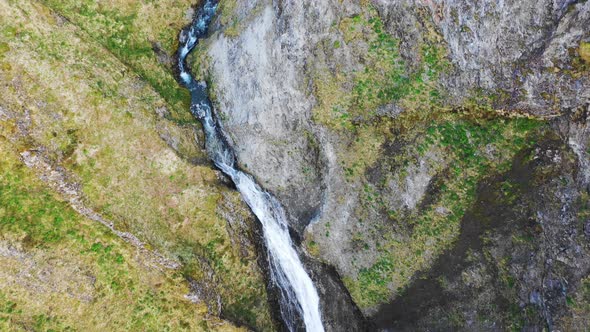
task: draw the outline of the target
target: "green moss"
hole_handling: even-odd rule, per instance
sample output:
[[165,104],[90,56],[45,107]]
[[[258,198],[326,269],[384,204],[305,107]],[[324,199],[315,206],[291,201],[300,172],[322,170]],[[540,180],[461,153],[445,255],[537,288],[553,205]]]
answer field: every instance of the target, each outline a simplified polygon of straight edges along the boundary
[[238,11],[238,1],[234,0],[220,0],[217,13],[218,13],[219,19],[223,27],[223,33],[226,37],[233,38],[238,37],[249,21],[260,13],[263,8],[265,8],[266,4],[262,2],[257,3],[256,7],[246,16],[241,15]]
[[588,42],[581,42],[578,50],[579,54],[582,59],[582,60],[586,62],[586,64],[590,65],[590,43]]
[[588,42],[581,41],[578,47],[574,47],[567,49],[571,60],[571,67],[563,71],[575,78],[579,78],[587,75],[590,70],[590,43]]
[[[379,247],[380,257],[375,264],[367,268],[360,268],[357,279],[348,279],[347,285],[357,304],[363,308],[371,308],[386,301],[391,297],[393,289],[400,291],[409,282],[407,277],[426,267],[439,255],[451,245],[459,232],[461,221],[465,213],[474,202],[477,185],[491,173],[506,171],[509,167],[513,156],[522,149],[535,143],[528,138],[531,132],[542,126],[543,122],[524,118],[518,119],[507,119],[500,117],[489,118],[449,113],[440,117],[427,127],[423,132],[419,130],[414,133],[418,138],[399,156],[400,172],[404,169],[404,165],[411,165],[413,160],[422,156],[428,151],[436,151],[443,156],[444,161],[438,161],[449,166],[440,170],[442,175],[437,186],[437,193],[432,203],[423,209],[409,214],[402,211],[391,211],[399,223],[410,224],[412,230],[407,240],[379,230],[380,238],[386,239]],[[362,205],[365,210],[380,210],[387,208],[387,204],[380,198],[373,186],[365,186]],[[512,184],[506,183],[503,187],[506,200],[514,199]],[[443,208],[444,213],[440,212],[439,208]]]
[[2,233],[26,232],[28,244],[34,247],[42,247],[53,242],[58,242],[68,236],[67,231],[74,226],[75,214],[63,203],[55,200],[52,193],[43,188],[29,188],[28,184],[22,173],[22,167],[16,167],[12,165],[7,165],[6,161],[0,160],[0,167],[4,170],[0,177],[0,201],[3,205],[0,209],[0,229]]
[[306,249],[309,254],[314,257],[319,258],[320,253],[318,244],[315,241],[311,240],[307,240],[305,243]]
[[[351,129],[355,119],[360,117],[364,122],[376,116],[375,110],[380,106],[392,102],[399,102],[415,108],[437,106],[442,93],[436,86],[437,76],[451,66],[446,59],[444,49],[433,42],[428,42],[420,49],[421,65],[417,70],[410,71],[400,54],[398,40],[387,33],[381,19],[374,8],[368,7],[364,14],[342,19],[338,27],[348,45],[353,49],[364,43],[368,44],[368,52],[360,54],[365,69],[355,72],[349,72],[341,69],[335,74],[320,74],[316,79],[316,95],[320,102],[314,111],[315,120],[334,129]],[[352,82],[352,91],[347,91],[346,82]],[[335,42],[334,47],[341,45]]]
[[220,0],[218,7],[218,11],[222,25],[225,27],[224,34],[229,37],[235,37],[239,35],[240,29],[236,11],[237,6],[237,2],[234,0]]
[[590,195],[586,192],[582,192],[578,199],[577,205],[579,206],[577,215],[581,225],[587,220],[590,219]]
[[8,44],[4,42],[0,42],[0,58],[1,60],[4,56],[4,52],[5,53],[11,50]]
[[391,257],[382,257],[379,261],[369,268],[360,270],[358,278],[360,285],[360,289],[365,293],[363,297],[367,297],[369,301],[377,303],[386,302],[389,298],[390,294],[389,285],[389,277],[395,270]]

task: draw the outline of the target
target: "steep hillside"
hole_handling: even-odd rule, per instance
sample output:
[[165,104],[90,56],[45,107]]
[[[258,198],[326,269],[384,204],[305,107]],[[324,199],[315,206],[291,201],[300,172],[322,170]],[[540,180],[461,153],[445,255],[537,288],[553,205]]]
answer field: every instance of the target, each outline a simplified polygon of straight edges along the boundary
[[90,327],[127,330],[223,328],[231,326],[215,318],[221,316],[257,329],[271,329],[273,325],[267,306],[265,284],[257,260],[254,220],[236,192],[227,186],[208,162],[202,147],[202,134],[188,112],[188,94],[178,86],[172,73],[172,64],[162,60],[172,57],[178,32],[192,17],[192,2],[150,3],[122,2],[116,3],[72,2],[2,1],[0,5],[2,28],[0,36],[0,137],[2,141],[2,193],[2,279],[3,321],[15,328],[47,324],[84,330]]

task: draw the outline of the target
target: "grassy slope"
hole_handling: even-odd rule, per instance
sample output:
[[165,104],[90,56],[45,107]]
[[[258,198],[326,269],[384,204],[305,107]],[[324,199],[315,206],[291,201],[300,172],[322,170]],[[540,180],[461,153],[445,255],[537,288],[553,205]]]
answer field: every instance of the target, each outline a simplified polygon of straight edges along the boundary
[[185,110],[189,107],[190,97],[187,91],[180,89],[171,72],[170,63],[158,61],[156,53],[151,49],[157,47],[170,57],[175,52],[177,45],[176,37],[181,28],[190,22],[191,17],[189,9],[194,5],[194,1],[179,0],[153,1],[142,1],[114,0],[97,2],[89,0],[81,1],[67,1],[43,0],[42,2],[79,27],[93,39],[111,52],[138,75],[151,84],[154,89],[164,98],[170,107],[171,117],[180,121],[192,121],[191,115]]
[[[80,183],[88,205],[114,222],[117,229],[131,232],[161,252],[184,263],[183,272],[220,294],[226,316],[262,329],[272,327],[265,300],[266,296],[263,281],[255,262],[255,254],[252,247],[239,248],[233,244],[225,220],[217,213],[219,205],[232,204],[236,206],[236,213],[244,215],[245,223],[235,236],[247,237],[248,222],[252,222],[246,208],[235,192],[218,185],[216,172],[208,166],[193,166],[172,150],[159,136],[166,136],[180,152],[190,152],[193,157],[206,157],[193,139],[196,129],[194,125],[170,121],[156,116],[154,110],[165,109],[177,120],[188,119],[184,97],[171,95],[171,90],[180,91],[171,74],[152,54],[142,50],[149,46],[149,40],[158,41],[169,53],[174,47],[175,37],[190,2],[173,1],[158,4],[120,1],[99,7],[78,1],[40,2],[2,0],[0,4],[0,17],[3,23],[0,33],[0,106],[6,115],[0,117],[0,137],[8,137],[9,146],[19,152],[30,148],[43,151],[57,167],[63,167]],[[67,316],[67,309],[71,304],[66,300],[53,302],[55,306]],[[60,256],[53,248],[35,248],[48,254]],[[133,315],[120,315],[132,325]],[[29,297],[21,306],[34,305]],[[71,261],[77,261],[76,252],[71,252]],[[125,36],[112,37],[124,31]]]
[[233,330],[232,325],[214,318],[206,319],[206,306],[202,304],[194,305],[183,296],[188,293],[188,288],[179,271],[162,270],[148,266],[132,245],[125,243],[100,224],[81,217],[40,182],[33,173],[20,162],[17,154],[6,139],[0,138],[0,203],[0,294],[0,330],[26,330],[47,331],[74,330],[87,331],[100,330],[171,331],[184,330],[191,331],[211,328],[215,330]]

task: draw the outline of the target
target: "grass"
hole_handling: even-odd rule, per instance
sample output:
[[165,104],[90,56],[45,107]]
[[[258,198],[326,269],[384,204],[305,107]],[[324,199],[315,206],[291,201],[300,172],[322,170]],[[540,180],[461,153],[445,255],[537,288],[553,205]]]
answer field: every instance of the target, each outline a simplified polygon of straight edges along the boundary
[[590,69],[590,43],[588,42],[581,41],[578,47],[569,48],[568,52],[571,58],[571,66],[566,72],[570,74],[574,78],[578,78],[582,77],[587,76]]
[[582,192],[582,193],[578,199],[577,204],[579,206],[578,213],[577,217],[580,222],[580,226],[583,226],[584,222],[589,219],[590,219],[590,194],[585,192]]
[[244,16],[242,12],[239,9],[244,7],[244,5],[239,6],[239,1],[233,0],[220,0],[217,13],[219,17],[219,21],[222,26],[222,31],[225,37],[234,38],[238,37],[243,30],[252,18],[256,17],[259,12],[265,8],[265,3],[258,3],[248,15]]
[[153,50],[154,45],[158,44],[168,56],[172,56],[177,46],[177,35],[181,28],[190,22],[191,17],[187,14],[194,2],[169,0],[162,2],[136,2],[124,0],[114,0],[104,4],[89,0],[83,1],[66,1],[44,0],[45,5],[56,13],[66,18],[111,52],[122,62],[153,87],[169,104],[172,118],[181,122],[189,122],[193,119],[187,111],[190,103],[190,97],[186,89],[179,89],[169,64],[159,62],[156,54]]
[[235,330],[230,324],[210,317],[205,320],[206,310],[203,304],[195,305],[184,298],[188,288],[179,273],[151,268],[144,264],[135,249],[110,233],[108,229],[97,223],[80,216],[51,192],[37,179],[35,174],[19,161],[16,153],[5,139],[0,139],[0,245],[2,251],[0,258],[0,327],[3,331],[22,330],[65,331],[106,329],[111,330],[156,330],[161,331],[184,330],[197,330],[204,326],[213,330]]
[[590,64],[590,43],[586,42],[581,42],[579,46],[579,54],[583,61],[584,61],[588,64]]
[[237,37],[240,31],[239,20],[236,11],[238,4],[235,0],[223,0],[219,2],[218,9],[221,20],[221,24],[225,27],[224,34],[229,37]]
[[[11,116],[0,124],[0,137],[8,138],[10,147],[18,151],[32,149],[43,151],[55,167],[61,167],[80,185],[87,205],[114,222],[116,229],[130,232],[164,255],[184,262],[184,267],[175,282],[186,289],[182,276],[188,276],[201,282],[221,296],[228,317],[262,330],[272,328],[262,276],[256,264],[254,248],[250,245],[240,249],[234,242],[248,242],[251,237],[248,230],[253,220],[236,192],[219,185],[216,173],[209,165],[189,164],[188,159],[205,159],[206,155],[194,138],[197,127],[161,118],[155,115],[155,109],[172,110],[176,107],[153,86],[142,79],[141,68],[148,68],[148,62],[127,66],[119,59],[134,56],[149,61],[139,52],[134,55],[112,50],[104,37],[94,38],[116,17],[125,19],[115,24],[129,24],[129,47],[158,33],[154,20],[178,22],[187,7],[178,2],[171,6],[169,13],[153,6],[164,6],[151,3],[116,2],[117,15],[93,3],[23,1],[16,3],[0,2],[0,18],[3,22],[0,43],[7,45],[0,61],[0,79],[7,84],[0,85],[1,107]],[[49,227],[61,220],[48,217],[25,231],[40,235],[30,238],[36,243],[53,241],[60,243],[67,239]],[[121,257],[106,242],[96,241],[88,244],[88,255],[99,255],[97,259],[120,261]],[[242,215],[243,222],[230,235],[225,217],[221,215],[219,206],[231,204],[234,214]],[[124,290],[128,281],[115,279],[113,286]],[[166,69],[159,67],[149,75],[159,76]],[[72,23],[60,19],[56,12],[64,13]],[[96,15],[87,22],[81,19],[83,15]],[[168,72],[175,89],[181,90]],[[117,30],[124,32],[127,28],[118,26]],[[161,31],[173,30],[175,25]]]

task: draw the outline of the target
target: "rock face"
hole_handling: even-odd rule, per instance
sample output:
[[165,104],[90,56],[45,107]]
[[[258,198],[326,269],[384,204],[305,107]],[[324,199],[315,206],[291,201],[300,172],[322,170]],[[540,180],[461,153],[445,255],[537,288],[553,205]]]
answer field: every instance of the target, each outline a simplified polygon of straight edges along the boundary
[[434,28],[439,31],[448,48],[451,61],[456,65],[456,70],[443,79],[443,84],[448,87],[454,102],[460,104],[470,90],[480,88],[493,91],[500,88],[506,95],[498,101],[498,107],[530,112],[536,115],[554,115],[564,108],[574,108],[588,100],[588,78],[569,75],[568,71],[574,70],[571,64],[571,50],[577,48],[581,39],[588,36],[587,26],[590,21],[589,4],[581,4],[577,1],[407,1],[401,2],[377,1],[376,5],[387,23],[389,30],[403,40],[402,49],[407,49],[408,56],[415,56],[417,46],[425,33],[415,25],[421,24],[420,11],[426,10]]
[[[580,310],[588,310],[587,304],[571,304],[574,298],[588,300],[579,290],[589,272],[586,209],[590,171],[588,123],[590,81],[587,49],[590,38],[590,3],[581,1],[463,1],[459,0],[349,1],[256,1],[223,3],[215,31],[203,47],[208,57],[199,63],[209,78],[223,125],[236,151],[241,166],[278,197],[286,209],[295,235],[301,238],[303,250],[316,259],[335,267],[362,313],[383,328],[395,326],[406,329],[525,327],[529,328],[581,326]],[[428,296],[413,292],[425,276],[434,293]],[[429,314],[403,317],[394,314],[409,304],[417,314],[423,309]],[[486,215],[485,209],[498,209],[498,214]],[[318,276],[324,268],[309,266]],[[482,295],[462,297],[464,291]],[[469,233],[483,219],[486,224]],[[453,312],[444,311],[445,305],[452,305]],[[509,281],[498,285],[498,276]],[[483,305],[496,302],[494,310]],[[331,276],[327,284],[339,283]],[[446,267],[445,256],[454,264]],[[475,239],[462,241],[470,233]],[[497,196],[498,189],[508,196]]]
[[[540,137],[536,145],[518,154],[507,172],[488,179],[479,185],[476,193],[477,201],[464,216],[459,237],[451,250],[438,257],[435,264],[391,303],[381,306],[375,317],[378,326],[385,328],[393,327],[397,330],[430,330],[466,328],[470,330],[507,329],[533,330],[543,326],[553,329],[557,326],[566,330],[577,330],[589,323],[585,320],[569,319],[573,305],[572,287],[587,276],[590,265],[588,239],[580,230],[576,205],[584,189],[576,185],[576,160],[561,138],[555,136]],[[519,316],[519,311],[525,307],[528,315],[518,320],[506,319],[511,315]],[[514,192],[508,196],[502,188],[502,183],[512,183]]]
[[[306,135],[311,135],[310,110],[313,104],[305,89],[306,81],[303,75],[308,45],[312,45],[316,42],[307,38],[319,38],[314,34],[310,36],[309,31],[321,31],[321,27],[313,27],[318,24],[325,25],[330,23],[309,18],[310,7],[301,3],[279,4],[273,5],[261,2],[238,3],[249,16],[247,25],[238,37],[232,38],[221,35],[210,43],[209,54],[212,59],[215,83],[221,89],[219,95],[220,110],[224,115],[224,124],[234,143],[242,166],[260,179],[265,187],[278,194],[283,201],[290,201],[288,209],[294,222],[293,226],[300,233],[320,206],[321,196],[321,179],[317,168],[319,157],[317,149],[310,145]],[[280,11],[284,16],[276,17]]]
[[[236,10],[242,18],[242,29],[238,36],[215,35],[208,46],[208,53],[212,60],[211,67],[221,112],[225,114],[224,123],[238,151],[242,165],[253,172],[270,189],[286,199],[298,231],[315,215],[322,197],[321,190],[322,173],[317,171],[323,160],[316,148],[307,138],[319,131],[311,120],[311,112],[314,102],[310,95],[310,80],[308,67],[320,65],[307,63],[320,60],[314,52],[319,42],[328,36],[337,35],[330,28],[344,17],[360,13],[360,5],[346,0],[343,4],[327,1],[308,3],[254,1],[247,4],[238,4]],[[574,1],[537,2],[457,1],[375,1],[374,5],[382,16],[388,32],[400,39],[400,51],[410,70],[418,66],[420,44],[434,28],[440,35],[440,43],[448,47],[449,58],[455,69],[440,79],[452,98],[448,104],[459,105],[477,89],[502,94],[495,106],[531,113],[538,116],[558,114],[565,109],[572,109],[584,104],[590,96],[588,75],[573,75],[572,52],[588,34],[590,15],[588,4],[578,4]],[[339,61],[351,67],[362,67],[344,44]],[[321,151],[325,158],[329,160],[329,151]],[[329,66],[335,60],[326,57]]]

